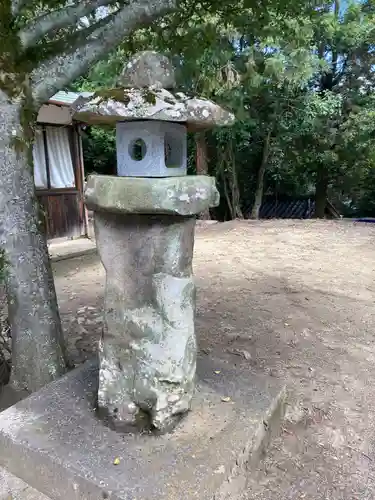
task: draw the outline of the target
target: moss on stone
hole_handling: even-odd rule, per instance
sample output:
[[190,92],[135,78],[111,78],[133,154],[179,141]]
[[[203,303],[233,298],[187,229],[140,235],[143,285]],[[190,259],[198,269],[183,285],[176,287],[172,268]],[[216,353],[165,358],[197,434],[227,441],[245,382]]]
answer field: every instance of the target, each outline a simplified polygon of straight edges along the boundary
[[[115,88],[103,89],[99,90],[94,93],[93,99],[97,99],[99,100],[98,104],[111,100],[123,103],[123,104],[128,105],[131,99],[131,95],[134,91],[132,88],[121,87]],[[154,92],[148,89],[142,89],[141,91],[142,97],[146,103],[154,105],[156,104],[156,96]]]
[[146,103],[153,105],[157,104],[156,103],[156,96],[154,92],[148,89],[143,89],[142,94],[143,97]]
[[130,98],[128,94],[130,90],[122,87],[120,88],[116,88],[104,89],[96,91],[92,99],[99,99],[99,104],[106,101],[111,100],[117,101],[122,103],[126,105],[130,102]]

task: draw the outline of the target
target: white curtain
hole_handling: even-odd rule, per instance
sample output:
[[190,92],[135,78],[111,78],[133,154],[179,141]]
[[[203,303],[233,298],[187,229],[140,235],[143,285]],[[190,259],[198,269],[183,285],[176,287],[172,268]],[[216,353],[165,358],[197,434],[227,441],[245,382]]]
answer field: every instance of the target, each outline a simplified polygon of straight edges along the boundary
[[47,179],[46,162],[43,135],[42,129],[38,128],[35,134],[35,138],[33,150],[34,178],[35,186],[38,188],[48,188]]
[[69,130],[65,127],[46,127],[47,143],[48,151],[49,167],[51,188],[67,188],[75,186],[75,179],[69,137]]

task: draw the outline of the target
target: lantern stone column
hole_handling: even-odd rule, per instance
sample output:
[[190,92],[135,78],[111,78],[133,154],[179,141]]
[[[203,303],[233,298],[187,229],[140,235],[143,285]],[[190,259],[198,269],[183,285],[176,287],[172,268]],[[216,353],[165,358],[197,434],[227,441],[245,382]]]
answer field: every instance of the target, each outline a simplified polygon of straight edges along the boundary
[[80,102],[73,118],[91,124],[111,124],[116,127],[117,176],[91,176],[88,180],[85,193],[87,207],[94,211],[97,246],[106,271],[104,326],[99,349],[100,360],[98,406],[113,427],[121,431],[133,426],[143,428],[149,426],[164,431],[171,428],[178,418],[189,409],[193,393],[196,367],[196,341],[194,329],[195,309],[195,291],[192,274],[195,219],[198,214],[220,203],[214,179],[206,176],[187,176],[187,133],[232,124],[235,116],[211,101],[174,92],[175,84],[174,68],[166,56],[147,50],[136,55],[125,65],[116,89],[102,89]]
[[113,427],[124,431],[130,426],[143,426],[148,423],[162,431],[169,429],[180,415],[189,409],[193,393],[196,367],[196,340],[194,328],[195,310],[195,289],[192,274],[195,216],[207,208],[218,205],[219,197],[213,178],[201,176],[158,178],[143,178],[100,176],[91,176],[88,180],[85,196],[87,207],[95,212],[95,228],[98,250],[106,271],[106,280],[103,336],[99,345],[100,369],[98,405],[105,413]]

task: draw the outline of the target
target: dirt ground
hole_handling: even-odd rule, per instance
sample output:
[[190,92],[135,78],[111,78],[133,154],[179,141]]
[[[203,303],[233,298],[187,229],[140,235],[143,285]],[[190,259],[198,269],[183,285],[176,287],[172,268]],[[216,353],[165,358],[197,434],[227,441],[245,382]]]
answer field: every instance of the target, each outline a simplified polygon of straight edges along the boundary
[[[224,351],[235,360],[241,354],[249,364],[249,378],[254,373],[266,373],[285,382],[289,390],[289,406],[282,435],[273,442],[267,457],[258,471],[251,473],[249,489],[244,500],[311,500],[365,500],[375,498],[375,306],[375,227],[370,224],[354,224],[350,222],[297,221],[245,222],[217,224],[197,229],[194,264],[198,294],[197,332],[200,348],[208,356],[214,351]],[[77,363],[88,357],[94,348],[101,329],[104,272],[96,256],[55,263],[55,274],[61,313],[72,359]]]

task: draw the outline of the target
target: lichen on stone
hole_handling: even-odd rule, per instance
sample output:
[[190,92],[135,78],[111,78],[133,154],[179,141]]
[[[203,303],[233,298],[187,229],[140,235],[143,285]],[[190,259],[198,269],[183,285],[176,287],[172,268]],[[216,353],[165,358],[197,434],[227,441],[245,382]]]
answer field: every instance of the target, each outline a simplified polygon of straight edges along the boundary
[[74,118],[89,123],[114,123],[134,119],[171,121],[187,124],[188,129],[207,128],[230,125],[234,122],[234,116],[229,112],[213,102],[206,99],[191,98],[178,91],[174,93],[171,89],[174,87],[174,70],[168,59],[161,55],[151,51],[146,51],[135,55],[133,59],[125,65],[120,81],[121,85],[117,88],[99,90],[90,98],[81,103],[77,109]]

